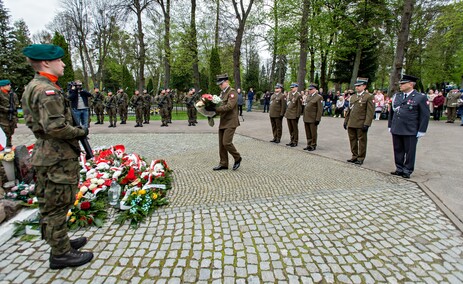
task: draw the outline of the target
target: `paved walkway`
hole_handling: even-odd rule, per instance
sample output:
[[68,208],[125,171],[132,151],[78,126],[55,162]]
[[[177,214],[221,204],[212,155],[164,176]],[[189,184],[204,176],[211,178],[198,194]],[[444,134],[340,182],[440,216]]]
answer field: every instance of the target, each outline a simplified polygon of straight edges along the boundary
[[[159,121],[141,128],[133,128],[133,122],[113,129],[102,126],[91,126],[91,143],[93,147],[123,143],[131,151],[138,152],[148,159],[165,158],[174,170],[174,187],[170,194],[172,204],[162,208],[137,230],[115,225],[109,219],[103,228],[75,231],[75,236],[86,235],[90,241],[85,248],[94,251],[95,259],[88,265],[79,268],[54,271],[48,269],[48,247],[40,240],[25,242],[13,239],[0,246],[0,283],[257,283],[361,283],[388,282],[463,283],[463,238],[461,233],[416,183],[385,174],[392,167],[390,139],[375,137],[383,135],[383,121],[375,122],[371,130],[367,160],[362,168],[343,162],[349,157],[347,135],[342,128],[341,119],[325,118],[320,127],[320,142],[315,155],[302,150],[303,143],[296,149],[270,143],[270,128],[266,113],[245,113],[245,120],[235,136],[235,145],[244,158],[239,171],[211,171],[218,161],[216,128],[210,128],[204,120],[197,127],[188,127],[185,122],[176,121],[167,128],[159,128]],[[423,161],[432,158],[418,152],[416,173],[411,177],[416,181],[425,176],[431,176],[427,182],[437,179]],[[21,125],[14,142],[29,143],[33,138]],[[446,125],[431,125],[429,135],[423,139],[420,146],[426,149],[434,130],[441,127],[462,130]],[[451,143],[453,135],[442,142]],[[383,154],[375,153],[378,148]]]

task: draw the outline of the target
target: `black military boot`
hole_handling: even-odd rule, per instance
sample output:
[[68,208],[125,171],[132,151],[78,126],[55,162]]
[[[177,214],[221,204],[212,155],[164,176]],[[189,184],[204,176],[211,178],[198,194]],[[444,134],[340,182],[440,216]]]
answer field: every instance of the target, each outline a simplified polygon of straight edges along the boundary
[[113,127],[113,126],[112,122],[108,127],[109,128]]
[[189,122],[188,126],[191,126],[192,124],[193,123]]
[[50,258],[50,268],[53,269],[60,269],[68,267],[75,267],[80,266],[89,262],[93,259],[93,253],[91,252],[80,252],[76,250],[72,249],[70,251],[64,254],[60,255],[51,255]]
[[137,123],[134,127],[139,127],[141,126]]
[[70,241],[71,248],[77,250],[82,247],[87,243],[87,238],[85,237],[82,237],[78,238],[71,240]]

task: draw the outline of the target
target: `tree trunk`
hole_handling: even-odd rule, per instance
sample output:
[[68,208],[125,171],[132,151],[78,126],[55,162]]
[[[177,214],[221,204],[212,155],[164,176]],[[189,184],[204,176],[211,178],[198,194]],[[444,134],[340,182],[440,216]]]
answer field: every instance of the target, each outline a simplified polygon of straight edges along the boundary
[[273,12],[275,24],[274,31],[273,45],[272,60],[271,65],[270,80],[273,87],[277,82],[276,81],[276,63],[278,48],[278,29],[279,25],[278,20],[278,12],[277,8],[278,0],[275,0],[274,5]]
[[[83,52],[82,42],[79,39],[79,54],[81,59],[82,65],[83,77],[84,82],[83,83],[85,88],[88,88],[85,86],[88,86],[88,74],[86,66],[86,59]],[[62,87],[64,87],[63,85]]]
[[350,88],[353,88],[356,81],[357,76],[358,78],[358,73],[359,71],[361,58],[362,52],[362,48],[360,44],[358,44],[357,47],[356,55],[355,57],[354,64],[351,76],[350,84]]
[[308,27],[307,22],[309,14],[310,4],[309,0],[303,0],[303,8],[301,20],[300,25],[301,32],[300,33],[300,53],[299,68],[297,81],[299,86],[298,89],[300,91],[305,89],[305,78],[307,71],[306,64],[307,66],[308,44]]
[[191,17],[190,21],[191,29],[191,39],[192,41],[191,48],[193,55],[193,64],[192,69],[193,67],[194,86],[196,91],[198,91],[200,87],[200,77],[198,63],[199,62],[198,57],[197,36],[196,25],[195,21],[196,15],[196,0],[191,0]]
[[165,6],[163,2],[161,2],[161,7],[163,12],[164,18],[165,29],[164,40],[164,53],[165,51],[164,60],[164,67],[165,71],[164,84],[164,88],[168,88],[170,83],[171,69],[170,60],[171,56],[170,35],[170,0],[167,0]]
[[404,58],[408,41],[408,38],[410,30],[410,26],[413,10],[415,4],[415,0],[405,0],[402,15],[401,23],[401,27],[398,35],[398,39],[394,61],[391,72],[389,85],[388,92],[388,96],[391,97],[394,93],[398,91],[398,83],[400,79],[402,71]]
[[217,47],[218,49],[219,39],[219,16],[220,0],[217,0],[216,13],[215,33],[215,38],[214,36],[215,41],[214,41],[216,49]]

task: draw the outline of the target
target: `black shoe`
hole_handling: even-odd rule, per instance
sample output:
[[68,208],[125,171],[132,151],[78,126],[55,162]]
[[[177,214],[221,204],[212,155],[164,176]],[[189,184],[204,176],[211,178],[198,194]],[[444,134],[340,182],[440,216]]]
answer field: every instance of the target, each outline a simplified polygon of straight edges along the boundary
[[273,142],[277,144],[280,143],[280,141],[281,140],[277,139],[275,140],[277,141]]
[[191,126],[193,124],[189,123],[188,126]]
[[111,127],[115,128],[116,126],[116,124],[112,124],[114,125]]
[[402,175],[403,178],[409,179],[410,178],[410,174],[404,173]]
[[80,252],[76,250],[72,249],[70,251],[62,255],[58,255],[58,256],[51,255],[50,260],[50,268],[53,269],[60,269],[68,267],[75,267],[80,266],[89,262],[93,259],[93,253],[91,252]]
[[306,146],[308,147],[303,148],[303,150],[309,150],[310,148],[310,146]]
[[194,123],[192,123],[192,126],[196,126],[196,124]]
[[309,146],[309,147],[308,151],[312,151],[316,150],[316,146]]
[[95,122],[95,126],[97,124],[102,124],[99,122]]
[[113,127],[113,124],[111,124],[107,127],[109,128]]
[[293,144],[289,146],[291,147],[297,147],[297,143],[292,143]]
[[242,160],[241,156],[239,159],[240,160],[235,161],[234,165],[233,166],[233,170],[237,170],[240,166],[240,164]]
[[124,121],[119,124],[126,124],[126,121]]
[[286,146],[292,146],[293,144],[294,143],[290,143],[286,144]]
[[147,120],[146,124],[150,124],[149,120],[148,122]]
[[141,125],[137,124],[133,127],[141,127],[139,126]]
[[362,165],[363,164],[363,160],[358,160],[353,163],[357,165]]
[[356,159],[350,159],[346,161],[350,163],[354,163],[358,160]]
[[70,244],[72,249],[77,250],[82,247],[87,243],[87,238],[85,237],[81,237],[76,239],[70,240]]
[[142,123],[141,125],[140,123],[139,127],[143,127]]
[[275,137],[274,139],[273,139],[268,142],[271,142],[275,143],[276,141]]
[[394,172],[389,173],[392,175],[398,176],[402,176],[403,174],[403,172],[394,171]]
[[213,168],[214,171],[223,170],[227,170],[228,168],[229,167],[219,165]]

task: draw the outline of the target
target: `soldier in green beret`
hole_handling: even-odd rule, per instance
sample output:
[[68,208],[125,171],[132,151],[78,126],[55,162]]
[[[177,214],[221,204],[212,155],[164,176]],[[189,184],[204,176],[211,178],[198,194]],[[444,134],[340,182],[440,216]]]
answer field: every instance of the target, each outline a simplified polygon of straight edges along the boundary
[[65,64],[61,60],[65,51],[60,47],[54,45],[40,44],[35,44],[24,48],[23,53],[36,72],[35,76],[25,89],[22,99],[22,103],[26,125],[31,129],[37,139],[31,159],[36,175],[36,194],[38,199],[41,221],[40,219],[42,238],[51,246],[51,254],[49,261],[51,270],[79,266],[91,261],[94,253],[77,251],[87,243],[87,238],[83,237],[72,240],[69,239],[66,216],[74,204],[78,186],[80,168],[78,160],[81,151],[77,139],[88,136],[88,128],[81,128],[73,126],[72,114],[70,104],[63,91],[57,84],[58,77],[63,76]]
[[108,115],[110,124],[108,127],[112,128],[111,127],[115,128],[117,123],[117,108],[118,106],[117,97],[113,95],[113,94],[110,90],[107,95],[107,97],[105,97],[104,104],[106,108],[106,111]]
[[131,99],[130,102],[130,104],[135,111],[136,117],[136,123],[135,127],[143,127],[143,108],[144,100],[142,94],[141,96],[139,90],[135,90],[134,94]]
[[17,96],[12,90],[11,86],[11,82],[8,80],[0,80],[0,126],[4,132],[7,138],[6,144],[6,148],[12,148],[12,136],[14,133],[16,127],[17,129],[17,107],[19,103]]
[[126,124],[126,122],[128,115],[129,96],[128,95],[121,87],[117,92],[117,105],[120,118],[121,121],[120,124]]
[[152,97],[149,92],[148,94],[147,89],[143,90],[143,96],[142,94],[143,100],[143,110],[144,124],[149,124],[150,118],[150,113],[152,101]]
[[100,91],[98,87],[95,87],[94,90],[93,98],[94,110],[97,117],[97,122],[94,124],[103,124],[104,122],[104,101],[105,97]]

